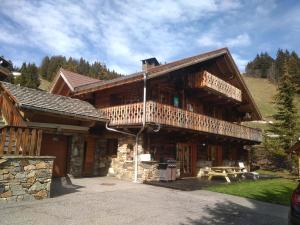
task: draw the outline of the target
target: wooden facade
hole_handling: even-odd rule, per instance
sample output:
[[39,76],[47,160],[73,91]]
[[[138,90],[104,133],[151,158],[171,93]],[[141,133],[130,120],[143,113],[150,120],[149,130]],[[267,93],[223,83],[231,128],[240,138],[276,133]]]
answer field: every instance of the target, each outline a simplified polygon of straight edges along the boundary
[[[55,176],[64,176],[69,170],[69,164],[80,165],[79,174],[90,177],[99,171],[116,171],[121,177],[127,172],[131,176],[133,166],[135,146],[141,154],[145,153],[150,154],[152,163],[172,159],[176,160],[182,176],[198,176],[200,169],[209,166],[236,165],[238,161],[247,162],[247,151],[244,145],[253,145],[261,142],[262,135],[260,130],[247,127],[242,125],[242,121],[259,120],[261,116],[250,94],[227,51],[221,49],[214,57],[210,54],[206,54],[163,65],[153,64],[149,67],[143,66],[148,70],[139,73],[109,81],[98,81],[64,70],[60,70],[51,87],[50,92],[61,95],[79,99],[90,103],[95,111],[106,118],[105,122],[111,127],[127,133],[136,134],[141,127],[144,114],[147,124],[136,147],[133,136],[117,134],[113,135],[105,129],[104,120],[100,123],[90,119],[74,118],[74,115],[60,114],[45,111],[41,112],[33,109],[16,110],[15,99],[4,91],[1,98],[2,114],[7,124],[26,129],[37,129],[29,134],[32,139],[41,129],[45,138],[36,142],[43,145],[36,151],[42,154],[51,154],[57,156]],[[143,89],[146,89],[146,111],[143,111]],[[147,73],[144,87],[144,73]],[[12,134],[12,140],[17,136]]]

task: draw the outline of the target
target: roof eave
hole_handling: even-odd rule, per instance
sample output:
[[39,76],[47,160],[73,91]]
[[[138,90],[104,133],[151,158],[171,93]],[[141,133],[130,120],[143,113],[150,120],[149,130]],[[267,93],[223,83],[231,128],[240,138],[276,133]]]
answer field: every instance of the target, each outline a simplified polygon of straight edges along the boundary
[[109,120],[106,118],[100,117],[86,116],[77,114],[65,113],[60,111],[54,110],[48,110],[43,108],[31,106],[30,105],[22,104],[18,103],[18,108],[23,109],[32,110],[49,113],[60,115],[63,115],[67,117],[81,119],[86,121],[87,120],[91,120],[101,122],[106,122]]

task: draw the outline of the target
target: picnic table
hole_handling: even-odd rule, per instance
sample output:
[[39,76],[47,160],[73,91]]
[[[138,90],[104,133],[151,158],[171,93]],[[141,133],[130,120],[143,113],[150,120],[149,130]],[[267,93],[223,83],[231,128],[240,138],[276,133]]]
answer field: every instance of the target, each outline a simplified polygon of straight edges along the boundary
[[224,177],[228,183],[231,183],[230,177],[236,178],[243,175],[242,168],[238,167],[218,166],[220,167],[212,167],[211,166],[210,171],[208,174],[208,180],[210,180],[214,177]]

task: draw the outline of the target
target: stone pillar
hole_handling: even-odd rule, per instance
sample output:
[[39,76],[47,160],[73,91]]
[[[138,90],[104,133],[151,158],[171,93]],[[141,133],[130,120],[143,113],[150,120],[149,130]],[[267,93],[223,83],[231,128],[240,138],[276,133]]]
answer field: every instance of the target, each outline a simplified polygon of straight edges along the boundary
[[[126,135],[123,135],[118,137],[118,148],[117,157],[111,159],[111,164],[107,175],[114,176],[120,179],[133,180],[134,178],[134,155],[135,141],[135,137],[130,136]],[[139,144],[138,148],[139,154],[143,153],[143,138],[140,138]]]
[[84,152],[84,140],[85,140],[83,135],[73,135],[71,139],[71,150],[70,165],[70,169],[69,173],[75,177],[81,177],[82,175],[83,164]]
[[107,149],[107,140],[105,137],[101,137],[97,140],[96,144],[95,159],[94,167],[95,175],[104,176],[106,176],[108,173],[109,168],[111,164],[111,158],[112,157],[108,156]]

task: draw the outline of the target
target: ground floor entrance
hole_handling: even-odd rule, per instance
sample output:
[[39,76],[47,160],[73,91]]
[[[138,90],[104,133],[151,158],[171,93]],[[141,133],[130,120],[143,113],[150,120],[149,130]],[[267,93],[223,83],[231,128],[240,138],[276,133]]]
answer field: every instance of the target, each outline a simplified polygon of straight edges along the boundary
[[180,143],[178,143],[177,146],[177,152],[176,161],[177,159],[179,166],[180,164],[180,176],[184,177],[191,176],[195,176],[196,172],[196,170],[197,148],[196,144]]
[[68,144],[68,136],[61,135],[47,134],[43,134],[41,148],[41,155],[48,156],[54,156],[56,157],[54,161],[53,168],[53,177],[62,177],[66,176],[67,172]]

